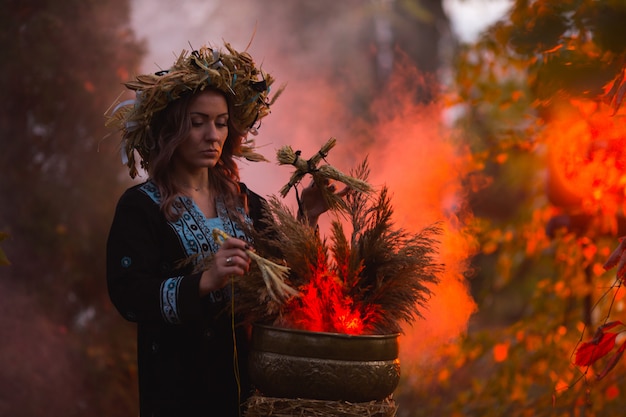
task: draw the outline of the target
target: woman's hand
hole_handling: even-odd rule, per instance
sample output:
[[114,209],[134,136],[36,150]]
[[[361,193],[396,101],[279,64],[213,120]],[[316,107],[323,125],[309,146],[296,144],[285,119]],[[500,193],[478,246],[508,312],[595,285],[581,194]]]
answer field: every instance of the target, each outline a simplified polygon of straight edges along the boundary
[[[302,212],[298,216],[305,216],[307,223],[311,226],[316,226],[319,216],[329,209],[328,203],[325,199],[320,189],[314,181],[311,181],[309,185],[302,190],[300,199]],[[336,191],[336,187],[334,183],[329,183],[327,180],[324,185],[327,187],[327,191],[341,197],[345,196],[349,192],[349,187],[346,187],[339,191]]]
[[228,282],[229,278],[234,275],[242,276],[249,271],[251,259],[245,251],[250,248],[246,241],[235,238],[229,238],[224,240],[220,247],[213,257],[213,261],[209,269],[203,272],[200,281],[200,295],[203,296],[208,294],[213,291],[223,288]]

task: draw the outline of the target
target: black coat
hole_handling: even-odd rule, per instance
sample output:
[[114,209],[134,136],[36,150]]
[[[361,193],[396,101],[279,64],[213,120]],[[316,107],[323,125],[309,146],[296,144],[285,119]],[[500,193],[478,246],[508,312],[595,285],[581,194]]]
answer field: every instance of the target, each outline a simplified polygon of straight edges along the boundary
[[[193,255],[208,256],[218,249],[211,232],[213,227],[219,227],[231,235],[244,238],[242,233],[229,218],[229,212],[218,202],[219,218],[207,220],[190,199],[181,199],[186,211],[177,222],[167,222],[159,207],[159,194],[156,187],[150,180],[126,191],[119,200],[107,243],[107,281],[111,300],[124,318],[137,324],[137,353],[141,416],[238,416],[239,406],[251,393],[247,370],[248,334],[243,326],[232,326],[230,314],[223,313],[230,300],[230,285],[205,297],[199,297],[200,273],[193,274],[191,265],[181,266],[181,261]],[[242,189],[247,192],[250,216],[256,223],[261,217],[262,198],[250,191],[242,184]],[[233,342],[233,332],[237,348]]]

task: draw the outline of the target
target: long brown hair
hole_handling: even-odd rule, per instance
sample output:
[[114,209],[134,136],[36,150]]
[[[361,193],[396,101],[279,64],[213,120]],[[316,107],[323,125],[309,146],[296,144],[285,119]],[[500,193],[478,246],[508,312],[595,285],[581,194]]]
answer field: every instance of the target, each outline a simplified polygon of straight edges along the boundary
[[[149,131],[154,147],[150,152],[148,164],[148,174],[157,186],[161,195],[161,209],[166,218],[171,221],[177,220],[181,215],[175,202],[182,192],[173,181],[172,174],[172,159],[178,146],[188,138],[191,127],[191,119],[188,111],[191,102],[198,93],[209,91],[216,91],[225,97],[228,106],[229,114],[233,114],[232,109],[232,102],[227,95],[216,89],[210,90],[206,89],[200,92],[192,92],[172,102],[164,109],[153,116]],[[228,126],[228,135],[223,147],[220,159],[214,168],[208,169],[209,185],[211,192],[223,198],[227,208],[232,209],[242,203],[247,211],[245,198],[242,197],[239,185],[239,170],[233,156],[240,148],[245,135],[237,130],[229,117]]]

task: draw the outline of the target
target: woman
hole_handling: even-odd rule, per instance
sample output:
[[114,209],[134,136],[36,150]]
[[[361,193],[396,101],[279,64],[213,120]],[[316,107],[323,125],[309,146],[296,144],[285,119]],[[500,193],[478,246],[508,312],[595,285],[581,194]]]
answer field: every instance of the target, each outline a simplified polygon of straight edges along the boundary
[[[263,199],[240,183],[234,156],[257,160],[262,159],[252,152],[252,143],[245,138],[269,112],[269,89],[274,79],[256,68],[249,54],[237,52],[226,43],[227,52],[204,47],[187,55],[184,51],[171,69],[152,75],[143,75],[125,85],[137,93],[137,100],[121,103],[113,112],[110,124],[117,125],[122,130],[131,176],[136,176],[135,153],[139,154],[141,166],[150,174],[147,181],[126,191],[119,201],[107,243],[107,276],[110,299],[124,318],[137,323],[137,341],[141,416],[241,416],[240,406],[252,392],[247,376],[247,335],[243,327],[233,324],[231,316],[223,313],[234,293],[228,281],[234,275],[245,275],[251,264],[246,252],[250,244],[238,225],[243,221],[262,228]],[[326,208],[310,191],[302,196],[306,211],[312,224]],[[211,232],[215,227],[234,237],[217,243]]]

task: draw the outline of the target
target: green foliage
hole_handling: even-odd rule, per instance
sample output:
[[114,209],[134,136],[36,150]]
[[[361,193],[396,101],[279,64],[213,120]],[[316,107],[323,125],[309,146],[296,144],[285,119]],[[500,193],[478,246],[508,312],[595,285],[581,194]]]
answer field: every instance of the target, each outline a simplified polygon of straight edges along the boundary
[[[522,279],[532,280],[533,288],[520,315],[506,323],[496,323],[485,320],[482,314],[494,314],[495,309],[483,301],[480,313],[468,334],[459,342],[442,347],[432,373],[421,374],[417,382],[400,384],[408,392],[398,392],[405,409],[410,408],[416,411],[405,415],[416,416],[525,416],[620,415],[623,404],[615,393],[621,393],[626,387],[626,382],[620,375],[612,374],[597,382],[593,372],[599,372],[601,368],[588,370],[577,368],[570,362],[582,334],[580,315],[583,305],[581,297],[589,287],[583,282],[564,280],[567,266],[556,264],[555,259],[571,256],[569,266],[583,264],[583,257],[576,242],[569,236],[556,252],[546,251],[534,260],[532,268]],[[511,302],[512,296],[498,291],[492,296],[505,298],[504,302]],[[519,281],[513,285],[519,289],[521,285]],[[533,275],[546,278],[533,279]]]
[[[586,100],[601,104],[607,86],[613,81],[623,87],[622,71],[626,60],[626,28],[623,24],[626,5],[623,1],[567,0],[517,0],[506,18],[489,28],[475,44],[462,46],[456,62],[456,80],[457,102],[467,110],[457,123],[466,136],[479,169],[467,181],[472,186],[471,203],[483,251],[473,260],[478,271],[471,286],[480,308],[462,342],[444,347],[431,372],[412,385],[409,381],[399,396],[404,403],[405,416],[594,416],[623,414],[624,364],[620,363],[607,377],[597,381],[595,374],[602,369],[582,369],[572,365],[572,357],[581,339],[588,339],[595,326],[606,318],[616,291],[612,274],[603,271],[602,265],[616,244],[617,220],[623,213],[599,208],[588,209],[554,206],[546,192],[546,151],[551,136],[542,134],[554,116],[555,106],[563,101]],[[568,216],[568,224],[558,228],[558,215]]]
[[[545,143],[542,134],[555,101],[573,98],[597,100],[611,81],[616,80],[612,104],[619,107],[624,92],[622,71],[626,55],[626,3],[622,0],[517,0],[508,18],[490,28],[476,44],[462,46],[457,56],[453,104],[461,104],[466,111],[458,123],[479,167],[467,180],[471,204],[483,252],[473,262],[478,272],[470,284],[480,308],[462,341],[445,346],[423,374],[406,373],[397,396],[400,404],[399,416],[594,416],[623,414],[624,363],[600,381],[595,381],[594,370],[573,369],[570,358],[583,334],[584,324],[601,321],[606,315],[612,298],[600,298],[613,279],[599,268],[615,243],[615,236],[604,232],[607,218],[596,217],[584,231],[560,230],[550,240],[544,230],[555,212],[545,192]],[[21,379],[23,398],[5,397],[16,380],[0,379],[0,414],[22,416],[44,408],[49,415],[130,415],[136,406],[133,326],[123,324],[108,302],[104,282],[104,241],[116,198],[127,184],[117,153],[117,139],[105,139],[102,114],[121,90],[120,84],[137,67],[142,50],[128,24],[129,0],[6,1],[0,19],[3,60],[0,66],[0,132],[2,177],[0,181],[0,228],[12,237],[3,248],[12,265],[1,268],[2,284],[12,283],[1,314],[14,320],[0,322],[0,330],[12,340],[0,353],[5,376],[17,361],[30,378]],[[397,1],[395,24],[399,44],[411,57],[421,55],[420,46],[434,47],[436,42],[415,42],[417,21],[423,21],[425,2]],[[318,21],[306,12],[297,19],[287,19],[299,33],[310,27],[310,40],[319,36]],[[24,349],[41,346],[54,354],[47,363],[18,355],[42,352]],[[76,374],[64,379],[49,366],[61,358]],[[324,2],[306,2],[297,6],[319,14],[328,10]],[[73,401],[60,405],[54,394],[72,392]],[[27,394],[43,378],[47,391]],[[431,52],[420,68],[428,70],[435,54]],[[427,32],[437,30],[439,7]],[[95,312],[95,319],[84,321],[87,312]],[[15,312],[28,312],[18,323]]]

